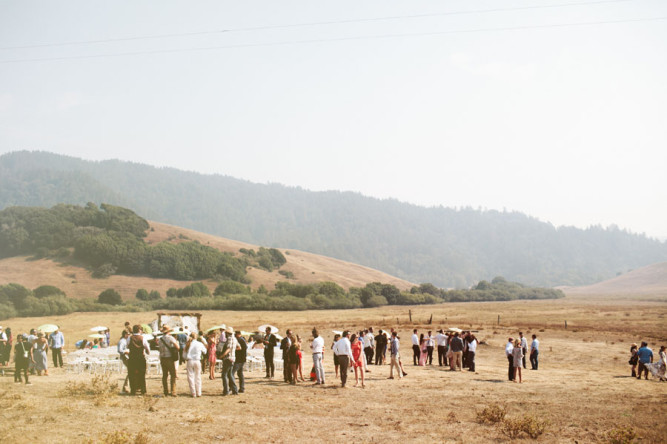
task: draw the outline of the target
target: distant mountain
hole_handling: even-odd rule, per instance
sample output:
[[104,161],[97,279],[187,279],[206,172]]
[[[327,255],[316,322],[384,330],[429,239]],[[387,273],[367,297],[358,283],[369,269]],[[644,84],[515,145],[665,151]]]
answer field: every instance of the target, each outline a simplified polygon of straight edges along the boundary
[[88,202],[107,203],[130,208],[147,218],[253,244],[312,252],[368,266],[412,282],[430,282],[440,287],[466,287],[480,280],[502,275],[508,280],[543,286],[592,284],[613,277],[620,272],[667,260],[667,244],[616,228],[593,227],[583,230],[571,227],[556,227],[520,213],[438,207],[427,208],[390,200],[381,200],[350,192],[315,192],[273,184],[259,184],[219,175],[207,175],[114,160],[96,162],[48,153],[23,151],[0,155],[0,209],[16,205],[51,206],[61,202],[84,205]]

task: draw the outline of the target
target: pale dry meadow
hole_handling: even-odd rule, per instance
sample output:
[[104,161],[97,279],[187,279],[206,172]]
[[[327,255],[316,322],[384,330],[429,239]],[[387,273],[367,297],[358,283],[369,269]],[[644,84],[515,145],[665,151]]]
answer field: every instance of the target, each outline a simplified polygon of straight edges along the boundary
[[[160,375],[148,375],[148,397],[120,395],[121,374],[111,374],[108,379],[51,368],[50,376],[32,377],[33,386],[13,384],[11,367],[0,380],[0,419],[4,425],[3,442],[19,443],[104,442],[108,443],[239,442],[422,442],[494,443],[507,442],[620,442],[634,433],[636,442],[658,443],[667,441],[667,383],[632,379],[628,362],[630,343],[647,340],[654,351],[667,342],[665,327],[666,303],[658,301],[635,302],[619,299],[608,301],[599,298],[589,301],[569,297],[563,300],[456,304],[414,307],[390,307],[344,311],[272,312],[203,312],[202,328],[222,322],[237,329],[252,330],[268,322],[282,329],[290,328],[307,339],[312,326],[318,327],[330,345],[334,330],[395,327],[400,331],[403,361],[408,377],[388,381],[389,366],[370,366],[366,389],[351,387],[341,388],[334,377],[331,353],[325,353],[326,386],[317,388],[306,382],[290,387],[279,376],[269,382],[260,371],[246,372],[246,394],[221,397],[221,379],[203,378],[203,398],[192,399],[189,395],[184,364],[178,371],[177,398],[163,398]],[[476,372],[451,372],[437,365],[413,367],[409,336],[413,327],[422,332],[450,326],[474,330],[483,344],[478,348]],[[17,333],[48,322],[60,325],[71,351],[73,342],[88,335],[93,325],[108,325],[115,343],[124,322],[141,323],[155,319],[155,313],[78,313],[66,316],[45,318],[17,318],[3,322]],[[520,329],[527,337],[535,333],[541,341],[540,370],[524,370],[522,384],[508,382],[504,346],[508,336],[515,336]],[[512,421],[528,418],[546,422],[546,427],[532,438],[525,433],[513,434]],[[486,407],[506,408],[506,423],[481,423],[478,413]],[[304,371],[309,373],[312,358],[304,351]]]

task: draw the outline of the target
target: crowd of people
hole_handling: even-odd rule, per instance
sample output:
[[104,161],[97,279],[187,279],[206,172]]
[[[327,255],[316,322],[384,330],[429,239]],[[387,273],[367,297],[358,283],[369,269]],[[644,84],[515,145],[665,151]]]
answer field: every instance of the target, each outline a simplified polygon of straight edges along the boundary
[[[349,375],[354,372],[355,386],[366,387],[366,374],[372,371],[370,366],[390,365],[388,379],[401,379],[407,375],[402,359],[400,338],[396,330],[374,332],[372,327],[357,332],[344,331],[336,333],[329,348],[317,328],[312,329],[309,344],[305,346],[302,338],[288,329],[282,339],[268,326],[265,332],[244,337],[241,331],[226,327],[203,332],[175,331],[166,324],[148,340],[141,325],[131,326],[127,321],[117,345],[117,352],[128,371],[121,392],[131,394],[146,394],[146,380],[147,358],[152,350],[158,350],[162,377],[163,395],[175,397],[179,366],[185,364],[190,395],[195,398],[202,396],[202,375],[207,374],[211,380],[216,379],[216,366],[221,364],[222,396],[237,395],[245,392],[244,366],[247,360],[248,351],[255,347],[263,349],[267,379],[275,379],[275,349],[281,351],[283,364],[283,382],[294,385],[307,382],[322,386],[328,381],[323,365],[327,349],[331,351],[334,368],[334,378],[345,388]],[[12,345],[14,349],[15,382],[30,384],[29,375],[48,375],[47,352],[51,352],[54,367],[63,367],[62,349],[65,345],[65,337],[57,328],[48,334],[32,329],[29,334],[18,334],[14,345],[11,330],[0,327],[0,365],[8,365]],[[434,355],[437,351],[437,365],[452,371],[476,371],[475,360],[479,342],[473,331],[431,331],[420,332],[414,328],[411,338],[413,366],[433,366]],[[533,370],[537,370],[540,344],[534,333],[530,342],[520,331],[517,338],[509,337],[504,350],[508,361],[508,381],[523,382],[522,369],[526,369],[526,356]],[[662,381],[666,380],[667,358],[664,345],[660,349],[658,361],[654,363],[653,351],[643,341],[640,348],[632,344],[630,362],[633,377],[648,379],[649,372]],[[95,344],[85,340],[76,342],[77,348],[101,348],[110,346],[110,333],[106,329]],[[309,347],[313,365],[304,379],[304,361],[303,350]]]

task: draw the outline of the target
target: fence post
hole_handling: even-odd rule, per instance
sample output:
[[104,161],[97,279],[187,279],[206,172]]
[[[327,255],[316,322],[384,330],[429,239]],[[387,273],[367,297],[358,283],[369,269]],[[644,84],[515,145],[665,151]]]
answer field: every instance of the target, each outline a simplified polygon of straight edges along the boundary
[[498,317],[497,324],[500,325],[500,315],[498,315]]
[[565,320],[565,329],[567,329],[567,320]]
[[409,310],[409,318],[411,324],[412,322],[412,317],[411,310]]

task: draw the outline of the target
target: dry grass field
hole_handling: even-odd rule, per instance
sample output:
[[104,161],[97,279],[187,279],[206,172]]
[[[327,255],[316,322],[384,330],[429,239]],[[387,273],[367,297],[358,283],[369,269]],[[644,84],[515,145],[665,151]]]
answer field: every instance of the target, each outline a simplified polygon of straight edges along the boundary
[[[113,384],[123,383],[119,374],[91,389],[91,376],[70,374],[53,368],[50,376],[32,377],[33,386],[14,385],[10,370],[0,380],[0,420],[4,426],[3,442],[22,443],[100,442],[199,443],[223,441],[246,442],[452,442],[469,443],[532,442],[536,440],[524,434],[512,439],[496,425],[478,423],[478,412],[489,406],[505,406],[508,420],[533,416],[549,423],[536,442],[611,442],[610,435],[631,426],[640,442],[658,443],[667,441],[667,383],[632,379],[627,361],[630,343],[646,339],[654,350],[667,342],[665,327],[667,305],[663,302],[584,300],[576,296],[561,300],[462,304],[414,307],[392,307],[347,311],[279,312],[203,312],[203,328],[221,322],[249,331],[266,322],[308,337],[311,326],[318,326],[330,344],[332,329],[387,328],[399,328],[407,378],[388,380],[389,366],[371,366],[366,388],[340,388],[334,381],[331,353],[324,358],[328,382],[324,388],[301,383],[294,387],[277,380],[267,382],[258,371],[247,373],[246,393],[235,397],[221,397],[221,380],[204,379],[203,398],[189,398],[184,366],[179,371],[176,398],[163,398],[159,376],[148,376],[148,397],[121,396]],[[455,326],[476,330],[483,343],[478,350],[476,372],[449,372],[437,366],[412,367],[409,332],[413,326],[420,329]],[[109,326],[115,339],[125,320],[135,323],[153,320],[154,313],[80,313],[54,318],[17,318],[3,322],[17,332],[51,321],[60,325],[70,344],[90,333],[88,328],[100,324]],[[523,384],[508,383],[504,345],[507,338],[521,330],[527,335],[536,333],[541,341],[540,371],[525,370]],[[310,357],[304,352],[304,369],[309,370]],[[413,324],[408,321],[408,310],[412,310]],[[425,324],[433,313],[433,325]]]

